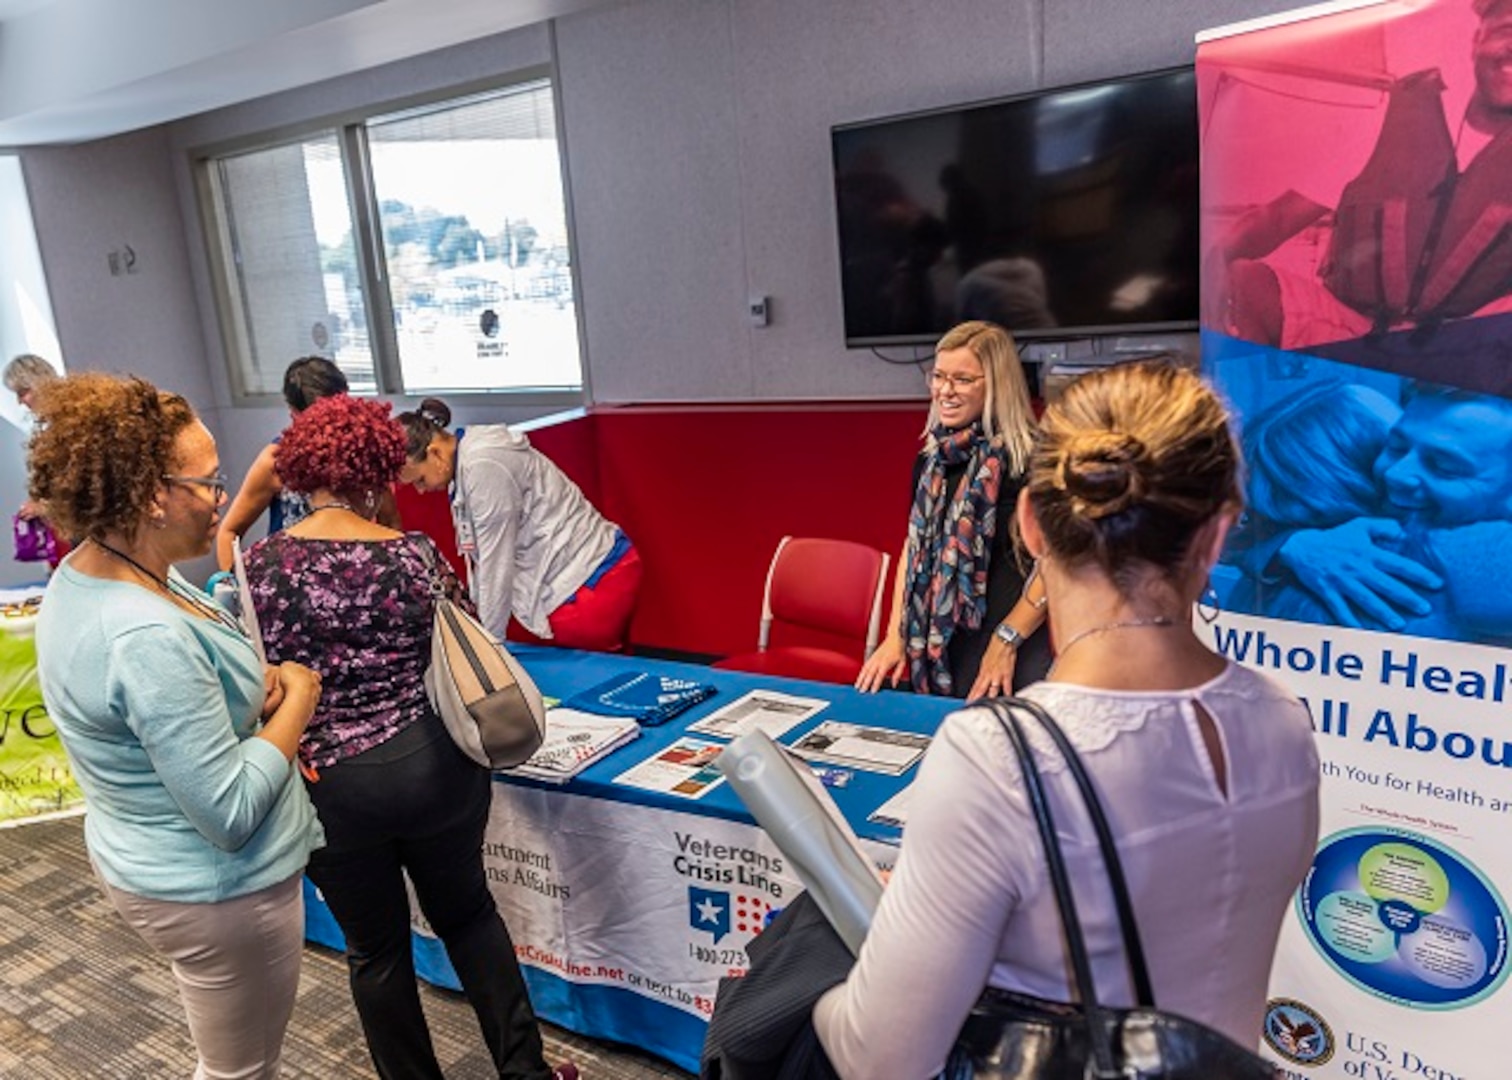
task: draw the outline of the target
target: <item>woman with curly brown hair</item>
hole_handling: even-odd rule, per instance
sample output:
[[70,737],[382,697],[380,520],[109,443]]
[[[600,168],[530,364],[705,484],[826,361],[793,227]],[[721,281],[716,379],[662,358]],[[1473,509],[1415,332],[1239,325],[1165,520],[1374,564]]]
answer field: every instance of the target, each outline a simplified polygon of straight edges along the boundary
[[[326,693],[300,748],[310,792],[327,832],[327,846],[313,856],[308,871],[345,934],[352,993],[377,1071],[383,1078],[441,1079],[419,997],[413,964],[407,874],[425,917],[441,940],[472,1004],[500,1077],[552,1078],[511,939],[489,890],[482,861],[482,844],[491,798],[491,774],[460,751],[427,700],[423,679],[430,657],[433,608],[431,565],[454,602],[472,605],[427,536],[397,532],[372,521],[380,499],[406,461],[404,433],[385,403],[338,394],[318,401],[297,416],[276,448],[275,467],[285,487],[309,495],[309,516],[250,548],[245,557],[252,597],[270,657],[295,659],[322,672]],[[555,1076],[576,1076],[564,1065]]]
[[231,617],[183,579],[172,564],[208,555],[225,492],[214,440],[183,398],[136,379],[85,373],[45,384],[33,400],[39,426],[30,446],[30,492],[64,531],[82,541],[51,578],[35,634],[43,694],[86,799],[86,844],[108,896],[123,918],[172,965],[199,1058],[196,1078],[272,1078],[278,1075],[282,1041],[297,989],[304,934],[300,874],[322,835],[291,762],[320,694],[319,677],[298,663],[264,669],[251,643]]

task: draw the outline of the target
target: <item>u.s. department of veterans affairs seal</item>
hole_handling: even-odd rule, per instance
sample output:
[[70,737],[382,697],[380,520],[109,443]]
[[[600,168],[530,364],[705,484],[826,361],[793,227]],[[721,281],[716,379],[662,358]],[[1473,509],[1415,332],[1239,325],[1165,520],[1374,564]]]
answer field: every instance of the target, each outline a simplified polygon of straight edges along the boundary
[[1318,1012],[1300,1001],[1286,998],[1279,998],[1268,1001],[1264,1020],[1263,1037],[1266,1044],[1287,1061],[1303,1065],[1320,1065],[1330,1060],[1335,1050],[1334,1036],[1330,1026]]

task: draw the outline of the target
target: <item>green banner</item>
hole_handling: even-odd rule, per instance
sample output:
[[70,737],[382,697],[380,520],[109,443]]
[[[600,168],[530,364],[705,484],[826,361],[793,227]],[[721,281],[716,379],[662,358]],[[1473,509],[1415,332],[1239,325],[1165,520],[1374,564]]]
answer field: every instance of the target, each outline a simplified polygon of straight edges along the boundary
[[82,804],[82,795],[72,775],[59,738],[43,703],[37,671],[34,637],[35,614],[13,615],[0,615],[0,823],[69,809]]

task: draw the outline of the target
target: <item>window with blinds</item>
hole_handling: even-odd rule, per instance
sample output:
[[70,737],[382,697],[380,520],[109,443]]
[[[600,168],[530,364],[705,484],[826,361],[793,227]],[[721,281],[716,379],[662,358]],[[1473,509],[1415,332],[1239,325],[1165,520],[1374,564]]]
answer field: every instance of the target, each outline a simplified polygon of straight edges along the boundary
[[506,392],[548,401],[580,398],[582,375],[566,209],[551,84],[546,79],[380,115],[294,139],[204,157],[201,172],[224,331],[236,395],[245,400],[280,393],[285,366],[300,355],[325,355],[343,368],[356,392],[428,394]]

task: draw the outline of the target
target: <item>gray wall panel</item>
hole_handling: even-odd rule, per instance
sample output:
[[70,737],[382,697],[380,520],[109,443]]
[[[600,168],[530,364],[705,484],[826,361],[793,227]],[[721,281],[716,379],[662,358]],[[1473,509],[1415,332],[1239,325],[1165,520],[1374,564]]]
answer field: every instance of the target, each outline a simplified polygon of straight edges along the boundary
[[[27,151],[24,160],[41,254],[45,265],[60,339],[71,369],[128,370],[184,394],[202,411],[214,403],[196,310],[181,218],[164,130],[160,128],[77,146]],[[107,254],[129,245],[136,254],[135,273],[111,276]]]
[[741,313],[745,301],[737,119],[732,91],[729,17],[726,5],[698,0],[658,0],[565,19],[558,25],[557,46],[576,228],[577,252],[593,394],[598,401],[676,400],[751,396],[750,334]]
[[[818,5],[797,0],[734,3],[743,193],[748,227],[745,242],[751,290],[773,296],[774,324],[753,334],[760,397],[920,396],[923,388],[913,366],[888,366],[868,351],[844,348],[830,134],[833,125],[997,95],[1033,86],[1032,22],[1025,4],[993,0],[897,0],[884,6],[862,0],[840,0]],[[890,355],[908,356],[912,350],[888,350]]]
[[[639,0],[565,16],[556,23],[558,73],[572,184],[590,381],[598,401],[836,397],[923,397],[916,372],[843,347],[828,131],[830,125],[1190,61],[1194,31],[1294,6],[1287,0],[673,0]],[[132,366],[210,406],[230,406],[185,154],[190,148],[517,71],[551,59],[551,31],[543,24],[187,119],[166,129],[78,147],[24,151],[60,334],[71,361],[88,366]],[[260,408],[228,422],[227,464],[241,468],[282,422],[282,410]],[[109,278],[104,254],[127,241],[143,258],[138,276]],[[772,324],[752,329],[744,305],[752,292],[772,296]],[[474,420],[520,413],[482,400],[464,411]]]
[[1133,4],[1111,4],[1104,0],[1039,0],[1044,5],[1045,79],[1048,86],[1192,63],[1195,58],[1195,35],[1200,31],[1304,6],[1296,0],[1154,0]]

